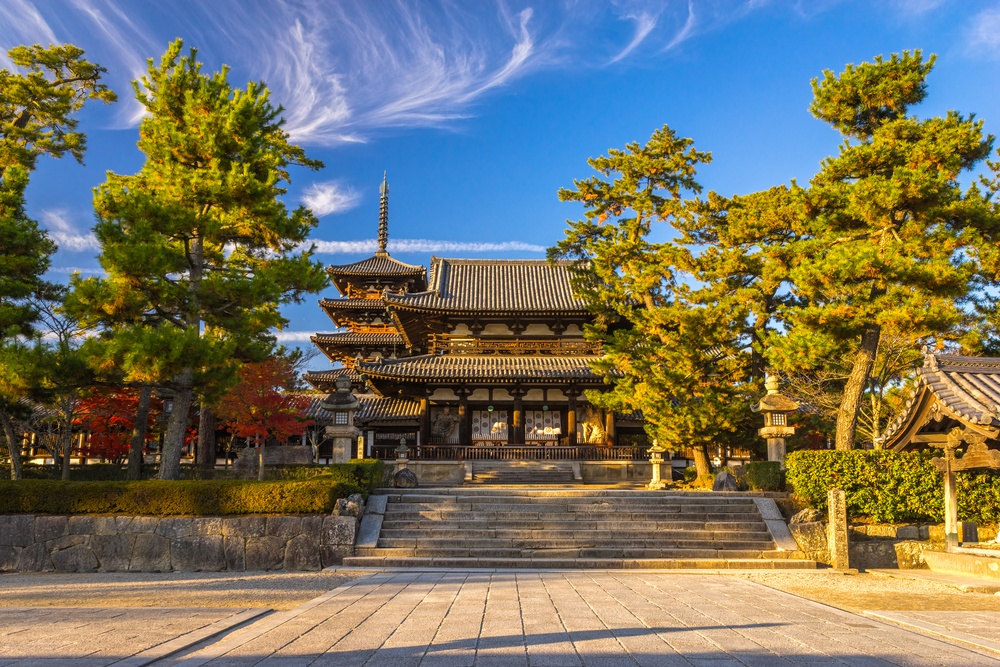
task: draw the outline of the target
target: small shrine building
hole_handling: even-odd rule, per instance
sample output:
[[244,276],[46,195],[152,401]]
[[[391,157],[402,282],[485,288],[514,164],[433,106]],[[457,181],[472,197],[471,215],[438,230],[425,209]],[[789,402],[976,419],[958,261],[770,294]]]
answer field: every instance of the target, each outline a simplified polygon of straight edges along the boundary
[[602,378],[591,371],[589,363],[601,354],[600,346],[584,339],[583,328],[592,318],[583,301],[575,297],[570,284],[569,261],[431,258],[429,269],[397,261],[388,254],[388,185],[384,179],[381,187],[378,245],[374,256],[350,264],[329,266],[327,270],[340,296],[319,301],[339,332],[315,334],[311,339],[338,369],[308,373],[305,378],[317,390],[331,391],[338,377],[348,375],[361,402],[354,421],[362,430],[364,455],[390,459],[403,439],[410,448],[411,458],[439,460],[500,459],[643,460],[648,445],[640,416],[604,412],[586,402],[584,390],[606,388]]
[[942,447],[948,440],[948,435],[954,428],[962,428],[967,432],[983,435],[989,448],[1000,448],[1000,358],[951,355],[926,352],[922,368],[918,369],[916,385],[902,415],[887,428],[880,441],[883,448],[898,451]]

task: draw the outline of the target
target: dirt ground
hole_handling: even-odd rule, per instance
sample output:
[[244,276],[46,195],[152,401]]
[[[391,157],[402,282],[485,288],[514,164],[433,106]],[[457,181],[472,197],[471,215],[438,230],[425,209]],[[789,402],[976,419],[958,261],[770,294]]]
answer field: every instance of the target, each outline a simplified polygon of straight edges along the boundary
[[743,577],[770,587],[852,612],[865,611],[1000,611],[1000,595],[962,591],[954,587],[934,581],[899,578],[877,573],[864,573],[850,575],[821,571],[816,573],[798,572],[766,572],[742,574]]

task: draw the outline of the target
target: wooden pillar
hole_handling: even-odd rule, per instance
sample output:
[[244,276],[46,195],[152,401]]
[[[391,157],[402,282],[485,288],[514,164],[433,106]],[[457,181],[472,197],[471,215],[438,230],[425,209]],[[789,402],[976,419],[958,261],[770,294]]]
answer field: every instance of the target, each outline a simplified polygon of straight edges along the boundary
[[525,440],[523,413],[523,396],[525,391],[518,386],[510,391],[514,398],[514,404],[512,416],[512,431],[510,444],[524,444]]
[[944,500],[945,508],[944,517],[945,543],[946,551],[954,551],[959,545],[956,476],[953,467],[954,458],[953,450],[946,452],[946,470],[944,474]]
[[615,434],[614,415],[614,411],[605,411],[605,429],[607,441],[607,444],[611,445],[615,445]]
[[566,427],[568,436],[568,446],[577,446],[577,424],[576,415],[578,390],[574,389],[570,389],[565,392],[568,398]]
[[419,446],[425,446],[429,444],[430,426],[430,421],[429,400],[428,395],[424,395],[420,399],[419,405],[420,409]]
[[471,445],[471,416],[468,409],[468,395],[472,392],[464,386],[455,391],[459,397],[458,415],[459,417],[459,445],[463,446],[467,446]]

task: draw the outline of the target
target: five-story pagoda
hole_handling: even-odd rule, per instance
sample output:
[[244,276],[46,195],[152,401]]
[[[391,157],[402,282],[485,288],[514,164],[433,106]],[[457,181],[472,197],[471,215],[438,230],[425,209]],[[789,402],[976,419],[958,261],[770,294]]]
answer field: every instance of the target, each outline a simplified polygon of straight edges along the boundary
[[319,303],[342,332],[316,335],[311,339],[341,369],[307,374],[306,379],[319,390],[330,390],[337,377],[347,372],[359,393],[361,407],[355,420],[365,432],[365,454],[391,459],[401,437],[406,439],[416,458],[447,459],[504,458],[641,459],[645,437],[639,422],[592,408],[582,392],[606,386],[590,369],[590,362],[600,354],[599,346],[584,339],[583,328],[592,318],[583,301],[574,296],[570,281],[570,263],[541,260],[462,259],[432,258],[428,277],[423,267],[404,264],[388,255],[388,187],[384,178],[381,189],[378,249],[374,256],[352,264],[331,266],[327,269],[342,298],[324,299]]

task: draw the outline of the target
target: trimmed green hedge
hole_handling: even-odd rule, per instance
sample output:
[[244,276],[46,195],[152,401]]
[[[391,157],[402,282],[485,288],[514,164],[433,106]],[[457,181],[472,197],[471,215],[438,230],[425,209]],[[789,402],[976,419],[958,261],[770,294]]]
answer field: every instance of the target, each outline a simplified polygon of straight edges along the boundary
[[757,461],[744,464],[744,478],[749,489],[765,491],[782,491],[785,487],[785,477],[779,461]]
[[[854,518],[867,517],[877,522],[943,521],[943,478],[930,462],[934,452],[901,453],[881,450],[854,450],[850,451],[799,451],[788,454],[786,460],[788,489],[813,507],[826,510],[828,489],[840,488],[845,491],[848,514]],[[1000,523],[1000,475],[991,472],[957,473],[959,519],[982,523]]]
[[188,481],[86,482],[43,480],[0,481],[0,514],[30,513],[51,514],[115,514],[160,516],[185,515],[298,514],[329,513],[337,499],[364,491],[358,485],[325,477],[306,481],[268,482],[222,480]]

